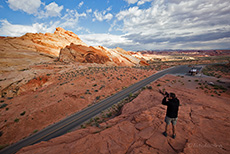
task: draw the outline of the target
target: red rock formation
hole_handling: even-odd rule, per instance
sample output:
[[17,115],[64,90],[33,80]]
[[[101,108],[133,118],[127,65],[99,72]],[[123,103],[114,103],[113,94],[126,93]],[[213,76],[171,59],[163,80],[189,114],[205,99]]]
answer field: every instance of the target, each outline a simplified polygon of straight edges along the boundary
[[19,37],[19,39],[24,40],[28,40],[32,41],[30,46],[34,48],[39,52],[46,53],[56,56],[59,56],[60,49],[63,48],[71,43],[73,43],[79,45],[83,45],[87,46],[77,35],[70,31],[67,31],[62,28],[58,27],[54,33],[55,34],[49,33],[44,33],[46,34],[38,33],[28,33],[21,37]]
[[142,60],[141,60],[139,64],[142,66],[149,66],[149,65],[146,61]]
[[[54,33],[28,33],[20,37],[1,37],[0,44],[2,44],[2,50],[4,51],[13,49],[18,51],[19,50],[28,50],[51,55],[65,61],[69,60],[74,61],[85,63],[96,63],[103,64],[110,61],[110,65],[125,66],[130,66],[141,65],[145,63],[140,63],[140,59],[135,57],[130,53],[121,48],[117,47],[116,49],[109,49],[101,46],[95,47],[90,47],[81,40],[77,35],[70,31],[67,31],[62,28],[58,27]],[[69,46],[76,49],[70,50],[75,53],[71,59],[71,52],[67,51],[68,47],[66,48],[64,47]],[[73,47],[73,45],[69,45],[72,43],[76,45],[80,45],[77,47]],[[60,49],[63,49],[61,55],[60,54]]]
[[83,63],[92,63],[105,64],[105,63],[110,61],[109,57],[104,53],[100,50],[96,49],[93,47],[89,47],[80,45],[76,45],[72,43],[68,46],[67,46],[63,49],[61,49],[59,57],[60,62],[61,61],[73,61]]
[[[81,129],[51,140],[47,142],[43,142],[24,148],[17,153],[20,154],[28,154],[33,153],[40,154],[45,153],[49,154],[58,153],[77,153],[81,154],[102,153],[109,153],[113,154],[122,153],[144,153],[148,154],[157,153],[182,153],[186,154],[203,153],[217,153],[228,154],[230,150],[229,139],[230,132],[228,131],[229,127],[229,94],[219,97],[213,97],[198,89],[191,89],[191,83],[198,83],[194,82],[189,82],[187,77],[182,78],[173,76],[167,76],[152,84],[153,90],[145,90],[134,100],[123,107],[121,115],[104,123],[100,123],[100,128],[90,127],[85,129]],[[175,92],[181,103],[177,125],[177,135],[176,139],[171,138],[172,133],[171,124],[169,128],[168,137],[162,135],[165,126],[164,119],[166,111],[166,107],[161,104],[163,96],[159,93],[156,85],[159,83],[170,92]],[[178,80],[184,82],[186,82],[182,89],[180,81],[175,84],[165,83],[168,80]]]

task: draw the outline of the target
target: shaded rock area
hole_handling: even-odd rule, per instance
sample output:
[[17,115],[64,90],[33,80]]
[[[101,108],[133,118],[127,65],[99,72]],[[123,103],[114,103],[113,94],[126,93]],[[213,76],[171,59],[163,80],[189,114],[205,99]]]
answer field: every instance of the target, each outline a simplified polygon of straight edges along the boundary
[[61,49],[59,57],[60,62],[61,61],[73,61],[83,63],[94,63],[105,64],[106,62],[110,62],[110,60],[108,56],[104,53],[102,53],[102,51],[97,49],[93,47],[81,46],[83,45],[76,45],[72,44],[69,46],[64,47],[66,48]]
[[[151,84],[152,89],[147,89],[141,92],[138,97],[131,102],[125,105],[122,110],[122,114],[106,122],[100,124],[100,127],[89,127],[71,132],[67,134],[49,141],[26,147],[19,151],[18,154],[29,154],[34,153],[39,154],[45,153],[49,154],[60,153],[77,153],[81,154],[100,153],[124,154],[125,153],[136,154],[143,153],[147,154],[158,153],[182,153],[186,154],[205,153],[219,153],[226,154],[230,152],[230,139],[227,137],[230,136],[229,127],[230,129],[229,114],[230,108],[229,104],[230,100],[230,93],[229,88],[225,93],[220,96],[217,95],[213,96],[196,87],[200,85],[195,81],[199,79],[198,83],[213,80],[209,78],[204,78],[182,77],[168,75]],[[166,110],[165,106],[161,105],[161,101],[163,97],[158,91],[158,89],[164,89],[170,92],[175,92],[181,103],[177,125],[177,136],[175,140],[172,137],[171,125],[169,128],[169,136],[167,137],[162,135],[165,126],[164,119]],[[229,79],[226,85],[230,84]]]

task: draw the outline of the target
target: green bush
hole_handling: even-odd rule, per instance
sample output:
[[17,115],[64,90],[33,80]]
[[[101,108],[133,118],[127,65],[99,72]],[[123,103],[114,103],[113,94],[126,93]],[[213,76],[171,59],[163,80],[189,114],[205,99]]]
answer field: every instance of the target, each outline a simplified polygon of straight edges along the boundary
[[3,108],[7,106],[9,104],[5,104],[5,103],[1,105],[0,108]]
[[35,133],[39,131],[37,129],[32,132]]
[[26,111],[25,111],[20,114],[21,116],[25,115]]

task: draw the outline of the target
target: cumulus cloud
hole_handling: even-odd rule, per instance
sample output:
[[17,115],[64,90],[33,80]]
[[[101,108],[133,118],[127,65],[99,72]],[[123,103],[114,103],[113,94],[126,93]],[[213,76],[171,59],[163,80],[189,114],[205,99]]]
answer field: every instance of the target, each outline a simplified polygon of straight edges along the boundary
[[92,9],[87,9],[86,12],[88,13],[92,13]]
[[124,0],[128,3],[131,4],[135,4],[138,0]]
[[178,47],[178,44],[194,44],[198,42],[202,45],[202,43],[206,44],[205,43],[223,39],[228,40],[230,37],[230,20],[226,20],[230,17],[230,1],[220,0],[214,0],[210,1],[204,0],[194,0],[180,1],[174,0],[170,1],[164,0],[156,0],[152,2],[150,7],[146,9],[141,9],[137,6],[131,7],[125,10],[121,11],[116,15],[117,23],[113,28],[121,31],[126,34],[125,37],[133,42],[142,44],[146,47],[148,47],[152,49],[157,46],[160,47],[169,45],[164,48],[174,48]]
[[[63,6],[58,6],[55,2],[49,3],[51,4],[46,5],[41,2],[41,0],[9,0],[7,1],[8,3],[10,8],[15,11],[20,10],[21,10],[29,14],[32,14],[39,17],[40,18],[48,17],[52,17],[61,16],[61,12],[63,8]],[[44,10],[39,9],[41,5],[41,4],[45,5]]]
[[81,1],[78,6],[80,8],[84,3],[85,2]]
[[44,32],[42,33],[50,32],[54,31],[54,30],[58,23],[52,23],[48,24],[40,23],[35,23],[31,25],[22,25],[12,24],[5,19],[4,20],[0,20],[0,26],[1,24],[0,31],[0,35],[3,36],[21,36],[28,32],[33,33]]
[[94,14],[95,18],[94,17],[93,21],[97,20],[100,21],[104,21],[105,20],[110,21],[113,17],[114,16],[110,13],[107,13],[107,11],[100,12],[99,13],[97,9],[95,12],[94,10]]
[[62,18],[61,16],[61,20],[62,24],[61,22],[60,26],[65,28],[66,27],[70,28],[74,28],[78,23],[80,17],[86,17],[86,13],[79,13],[77,12],[79,11],[75,10],[66,9],[66,13]]
[[142,5],[147,2],[151,2],[153,0],[141,0],[139,1],[138,1],[137,5]]
[[79,35],[80,38],[89,45],[93,46],[97,46],[101,45],[109,48],[122,47],[126,47],[132,45],[134,45],[132,41],[129,40],[122,35],[105,34],[88,34],[84,35]]
[[8,3],[10,8],[15,11],[20,10],[21,10],[29,14],[36,14],[38,10],[38,9],[42,3],[41,4],[41,0],[8,0],[7,3]]
[[50,3],[50,4],[45,6],[45,11],[44,16],[47,17],[52,17],[61,16],[61,12],[63,8],[63,6],[57,6],[59,5],[54,2]]

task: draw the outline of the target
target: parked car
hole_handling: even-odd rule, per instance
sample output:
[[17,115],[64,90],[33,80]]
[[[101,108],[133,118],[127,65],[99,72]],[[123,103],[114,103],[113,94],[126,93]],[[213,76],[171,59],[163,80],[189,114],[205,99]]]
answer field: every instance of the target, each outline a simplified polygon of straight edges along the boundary
[[195,75],[199,72],[196,68],[192,68],[189,72],[191,75]]

